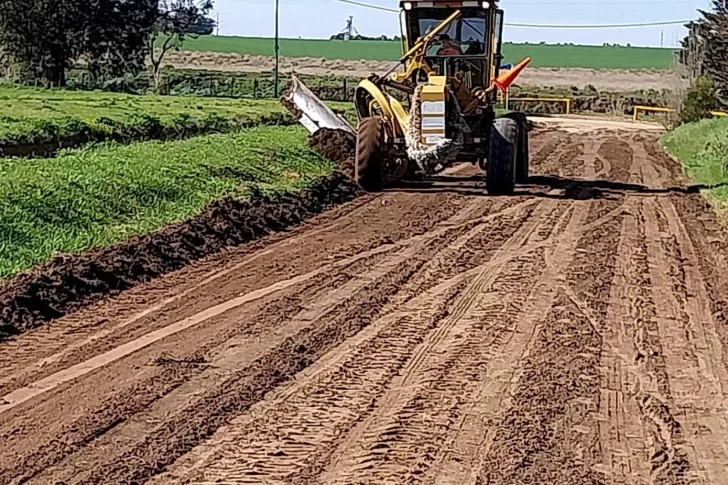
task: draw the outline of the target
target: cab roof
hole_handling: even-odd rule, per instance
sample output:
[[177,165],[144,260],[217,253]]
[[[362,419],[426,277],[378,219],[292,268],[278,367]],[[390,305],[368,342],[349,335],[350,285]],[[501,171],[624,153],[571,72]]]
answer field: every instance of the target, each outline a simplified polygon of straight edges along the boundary
[[407,10],[411,8],[451,8],[484,7],[497,7],[500,0],[404,0],[400,2],[400,8]]

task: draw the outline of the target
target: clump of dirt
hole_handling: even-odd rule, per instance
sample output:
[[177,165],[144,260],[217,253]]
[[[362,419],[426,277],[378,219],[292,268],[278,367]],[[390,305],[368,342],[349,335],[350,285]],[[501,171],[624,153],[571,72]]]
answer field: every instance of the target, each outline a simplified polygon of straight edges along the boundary
[[324,128],[319,130],[309,137],[309,146],[324,157],[334,162],[339,166],[339,170],[352,179],[354,178],[355,150],[356,150],[356,135],[343,130],[334,130]]
[[181,268],[194,261],[232,246],[236,246],[288,228],[330,207],[354,199],[361,189],[347,177],[338,172],[319,179],[303,192],[272,198],[262,194],[255,194],[247,200],[228,198],[211,203],[195,218],[169,226],[152,234],[132,238],[117,245],[73,255],[59,256],[9,280],[0,285],[0,340],[35,328],[46,322],[77,310],[106,296],[117,293]]

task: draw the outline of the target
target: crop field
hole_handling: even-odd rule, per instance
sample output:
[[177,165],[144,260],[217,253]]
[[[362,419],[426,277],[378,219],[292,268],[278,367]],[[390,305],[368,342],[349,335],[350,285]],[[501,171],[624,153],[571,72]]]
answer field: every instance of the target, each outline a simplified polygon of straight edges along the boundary
[[[506,62],[517,62],[530,55],[533,59],[531,67],[540,68],[637,69],[669,69],[674,65],[675,49],[662,48],[569,45],[521,44],[506,43],[503,48]],[[285,57],[304,57],[349,60],[393,61],[401,55],[401,43],[394,41],[339,41],[308,39],[281,39],[281,55]],[[204,36],[197,39],[186,40],[184,50],[273,56],[273,39],[267,38],[212,36]]]

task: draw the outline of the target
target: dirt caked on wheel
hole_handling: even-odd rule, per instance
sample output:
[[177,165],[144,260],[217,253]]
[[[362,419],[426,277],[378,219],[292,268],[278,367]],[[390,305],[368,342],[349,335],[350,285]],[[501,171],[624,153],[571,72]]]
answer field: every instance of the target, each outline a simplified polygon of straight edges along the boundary
[[369,117],[360,119],[357,133],[355,171],[355,179],[365,190],[374,192],[383,190],[384,184],[384,159],[387,142],[385,121],[379,117]]
[[518,150],[519,133],[518,124],[515,120],[508,118],[500,118],[495,120],[491,133],[486,178],[487,193],[495,195],[504,195],[513,193],[516,181],[516,169]]

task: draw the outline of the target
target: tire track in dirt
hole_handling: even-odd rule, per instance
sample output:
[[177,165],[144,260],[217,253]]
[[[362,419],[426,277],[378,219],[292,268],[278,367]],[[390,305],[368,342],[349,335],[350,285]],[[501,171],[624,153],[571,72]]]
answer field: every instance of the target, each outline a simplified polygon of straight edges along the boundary
[[[660,343],[656,336],[655,305],[649,288],[651,283],[647,261],[647,246],[642,201],[628,194],[625,204],[625,211],[617,249],[618,258],[612,283],[606,320],[602,333],[604,341],[600,366],[600,397],[598,410],[600,439],[604,460],[594,468],[603,473],[607,484],[651,484],[648,442],[650,437],[649,420],[643,415],[642,397],[655,392],[657,380],[654,369],[659,367]],[[643,160],[640,153],[634,152],[629,170],[629,183],[639,183],[643,181]]]
[[647,200],[645,210],[648,229],[655,234],[658,230],[656,211],[661,212],[667,221],[668,231],[650,242],[648,252],[654,297],[657,303],[657,322],[663,350],[666,379],[669,383],[669,394],[644,405],[650,405],[660,439],[656,441],[654,480],[663,483],[722,483],[728,481],[728,449],[725,438],[728,433],[728,412],[725,408],[726,397],[723,390],[728,383],[728,376],[720,361],[714,358],[717,341],[711,342],[710,334],[706,329],[714,326],[702,283],[691,262],[695,260],[692,247],[674,208],[667,199],[662,198],[657,201]]
[[[533,238],[548,237],[563,208],[550,201],[542,203],[514,236],[510,238],[472,280],[454,303],[444,322],[417,348],[400,376],[392,382],[388,391],[379,401],[376,411],[353,430],[334,452],[320,479],[327,483],[356,483],[362,480],[372,480],[381,483],[397,479],[410,481],[425,471],[442,441],[468,395],[468,387],[476,384],[481,363],[496,355],[510,327],[509,320],[519,307],[515,304],[504,304],[503,296],[510,288],[516,295],[524,284],[527,288],[535,282],[523,277],[542,266],[543,258],[540,253],[511,260],[511,250],[525,246]],[[503,311],[504,320],[496,323],[492,316]]]
[[[65,403],[66,388],[51,397],[64,404],[60,407],[54,406],[54,400],[43,401],[34,406],[40,410],[47,406],[52,406],[52,411],[43,417],[53,417],[56,412],[65,413],[64,407],[70,411],[62,427],[53,422],[44,424],[42,420],[34,419],[32,413],[27,419],[23,419],[22,407],[3,416],[0,422],[0,431],[8,450],[18,447],[31,436],[47,436],[34,450],[26,448],[24,459],[3,473],[9,473],[15,470],[25,470],[30,476],[40,470],[56,463],[72,452],[82,449],[103,434],[118,426],[196,377],[211,373],[210,360],[216,356],[221,345],[235,338],[245,338],[254,342],[271,340],[271,330],[280,319],[288,319],[303,311],[302,304],[305,298],[318,299],[323,295],[328,285],[336,285],[346,281],[334,273],[316,278],[307,285],[294,287],[294,295],[282,295],[263,305],[249,308],[252,325],[240,325],[230,328],[220,327],[221,322],[208,322],[208,329],[214,337],[211,343],[203,343],[204,339],[188,353],[174,354],[175,358],[182,362],[202,361],[203,365],[181,366],[166,366],[154,365],[154,355],[165,355],[164,348],[159,348],[152,356],[141,354],[137,365],[133,365],[129,377],[119,382],[115,377],[123,374],[130,364],[124,361],[103,369],[101,375],[90,375],[88,380],[100,379],[103,384],[94,386],[99,390],[109,386],[111,391],[108,396],[95,396],[80,410],[71,402]],[[43,390],[34,384],[30,390]],[[6,453],[1,453],[3,461],[7,459]],[[366,265],[362,264],[360,270],[366,269]]]
[[583,173],[583,163],[580,163],[580,158],[584,151],[584,144],[582,140],[582,135],[570,133],[558,130],[553,132],[554,138],[559,141],[556,143],[548,143],[540,150],[534,154],[534,159],[532,162],[532,167],[534,172],[541,174],[553,175],[563,177],[569,177],[576,176]]
[[[616,246],[623,214],[618,213],[607,222],[582,235],[575,250],[575,257],[565,273],[565,285],[556,289],[554,304],[537,326],[530,351],[520,364],[519,377],[503,419],[495,428],[490,449],[486,451],[479,478],[482,483],[515,484],[543,482],[565,484],[601,483],[601,475],[592,468],[602,461],[594,412],[599,401],[599,379],[597,369],[601,353],[602,339],[600,332],[616,259]],[[592,202],[585,222],[589,223],[615,211],[622,202],[600,200]]]
[[[375,281],[353,298],[344,301],[331,310],[330,317],[287,338],[241,370],[232,362],[227,363],[231,370],[223,374],[216,384],[191,402],[179,407],[159,425],[153,425],[147,434],[117,455],[112,463],[94,463],[81,474],[74,474],[74,483],[82,484],[101,483],[129,483],[147,480],[215,431],[231,417],[263,398],[264,394],[293,377],[294,374],[305,368],[331,348],[354,335],[372,322],[387,302],[389,297],[424,263],[424,259],[414,258],[395,266],[383,279]],[[367,311],[362,311],[365,301]]]
[[[180,318],[188,317],[211,306],[209,295],[214,294],[220,298],[246,290],[251,291],[313,270],[319,265],[328,263],[327,254],[340,258],[338,253],[345,252],[344,257],[369,250],[382,244],[382,234],[386,234],[389,242],[427,232],[433,225],[454,214],[466,200],[461,197],[444,194],[440,204],[426,208],[414,196],[394,198],[381,196],[375,199],[406,215],[398,225],[382,215],[370,195],[362,198],[368,202],[362,205],[359,201],[320,216],[321,222],[303,230],[294,230],[289,240],[273,236],[271,246],[257,245],[262,251],[252,253],[244,248],[233,252],[229,255],[251,255],[247,264],[235,265],[212,275],[208,281],[190,289],[191,293],[179,298],[172,298],[156,308],[147,309],[140,315],[135,315],[133,309],[168,286],[175,288],[167,280],[174,281],[177,285],[186,286],[185,278],[162,278],[142,291],[130,290],[106,307],[92,308],[81,317],[71,315],[52,324],[55,328],[41,328],[9,344],[19,355],[17,362],[0,360],[6,366],[0,367],[0,377],[15,370],[25,371],[29,366],[46,375],[84,360],[93,354],[105,351],[146,333],[150,327],[163,326]],[[110,321],[118,322],[125,316],[131,320],[130,324],[99,338],[95,338],[111,327]],[[198,272],[218,270],[220,264],[213,260],[210,264],[201,264]],[[73,344],[82,341],[85,336],[90,343],[73,348]],[[340,241],[342,234],[352,234],[351,240]],[[195,267],[182,271],[194,277]],[[45,360],[46,356],[58,362],[50,366]]]
[[[193,453],[197,458],[189,457],[184,469],[172,473],[186,473],[200,467],[199,461],[214,461],[201,476],[194,476],[193,480],[238,480],[242,481],[275,480],[296,483],[315,472],[325,460],[327,449],[335,439],[351,427],[405,362],[426,331],[441,324],[451,300],[459,295],[475,268],[502,244],[502,236],[496,229],[504,222],[517,231],[522,220],[532,217],[530,211],[520,213],[513,221],[495,221],[486,227],[476,227],[439,253],[418,275],[428,274],[427,278],[413,278],[395,297],[387,314],[366,331],[372,335],[323,360],[320,365],[325,370],[316,372],[316,382],[294,383],[292,390],[281,392],[282,396],[272,396],[252,413],[253,417],[232,425],[233,431],[227,430],[213,442],[235,443],[210,452],[215,458],[205,458],[205,451]],[[477,253],[478,259],[466,258],[443,265],[462,249]],[[312,414],[312,409],[322,412],[331,407],[337,419],[321,421],[318,414]],[[235,461],[241,450],[248,450],[249,457],[234,466],[226,465]],[[358,381],[362,374],[377,377],[372,381]],[[272,422],[277,423],[269,431],[265,431]],[[453,265],[462,271],[453,271]],[[353,400],[343,399],[348,395]]]
[[[390,265],[394,262],[400,263],[409,257],[414,257],[424,248],[426,249],[433,239],[439,240],[451,233],[466,230],[472,224],[469,220],[465,223],[463,223],[459,213],[455,215],[457,216],[450,219],[454,222],[451,224],[445,223],[441,229],[427,233],[422,236],[417,236],[413,238],[414,244],[408,247],[406,245],[401,253],[394,253],[392,257],[383,264]],[[374,278],[373,276],[367,276],[367,273],[363,273],[363,276],[358,280],[363,281],[369,281]],[[304,322],[311,321],[314,317],[296,318]],[[198,388],[189,383],[186,388],[192,388],[192,392],[197,392]],[[506,209],[504,216],[507,216],[508,204],[498,204]],[[481,213],[488,212],[488,207],[481,207]],[[472,207],[467,207],[462,211],[471,211]],[[342,293],[340,288],[335,294],[339,295]],[[321,272],[326,274],[326,268],[321,270]],[[108,438],[113,441],[113,433]],[[497,208],[495,213],[492,217],[497,217]],[[526,205],[525,210],[530,209]],[[514,230],[518,226],[514,224]],[[484,219],[486,219],[490,216],[485,216]],[[284,331],[282,335],[287,335]],[[89,458],[84,455],[84,459]],[[316,301],[315,297],[312,301]],[[213,364],[217,363],[213,360]],[[276,331],[281,330],[277,328]]]
[[[525,188],[522,196],[497,198],[441,194],[387,193],[334,210],[289,235],[278,235],[250,250],[231,253],[230,262],[210,262],[138,289],[63,320],[68,326],[50,325],[1,346],[0,395],[42,391],[43,378],[70,377],[23,402],[0,402],[0,483],[52,484],[141,483],[282,483],[621,484],[728,484],[728,420],[723,389],[728,385],[727,236],[698,194],[639,194],[616,188],[605,199],[569,200],[569,191],[535,195]],[[660,152],[652,135],[600,130],[589,134],[537,133],[533,171],[664,187],[685,183],[673,161]],[[78,370],[106,353],[192,317],[200,322],[75,376],[63,372]]]
[[[668,196],[645,200],[643,212],[650,236],[648,247],[652,291],[657,304],[657,319],[659,335],[663,343],[665,379],[669,381],[669,395],[659,395],[651,405],[651,414],[656,416],[655,424],[661,437],[656,442],[656,452],[653,456],[655,481],[663,483],[722,483],[728,481],[728,446],[724,437],[728,434],[728,412],[725,408],[728,372],[723,365],[720,337],[715,332],[716,324],[710,308],[710,300],[697,262],[701,259],[677,210]],[[665,180],[669,183],[679,183],[686,179],[680,175],[678,180],[671,178],[677,175],[674,161],[666,157],[660,159],[660,164],[644,163],[642,172],[647,181]],[[654,159],[654,150],[647,150],[643,144],[637,150],[644,161]]]
[[[484,377],[479,380],[478,387],[470,401],[470,406],[450,433],[449,440],[444,444],[430,473],[422,480],[426,483],[447,483],[452,484],[475,483],[484,457],[491,445],[496,424],[502,421],[502,415],[512,382],[516,373],[517,364],[529,350],[536,328],[533,324],[551,308],[563,269],[570,263],[577,238],[569,235],[582,225],[586,212],[572,205],[566,212],[568,223],[555,231],[553,237],[558,237],[558,244],[551,248],[545,248],[544,258],[545,270],[524,303],[513,330],[508,336],[500,356],[495,363],[491,363],[483,371]],[[589,206],[588,201],[582,205]]]
[[618,249],[621,256],[617,261],[614,278],[610,294],[607,318],[602,332],[604,343],[600,365],[600,396],[598,414],[601,447],[603,451],[603,463],[596,466],[597,470],[605,474],[605,482],[609,484],[650,484],[650,467],[647,440],[649,432],[646,428],[637,396],[639,392],[647,392],[656,381],[648,369],[653,367],[659,351],[654,342],[655,328],[655,310],[649,287],[651,283],[648,272],[644,223],[640,219],[640,202],[631,199],[626,202],[629,212],[625,214]]

